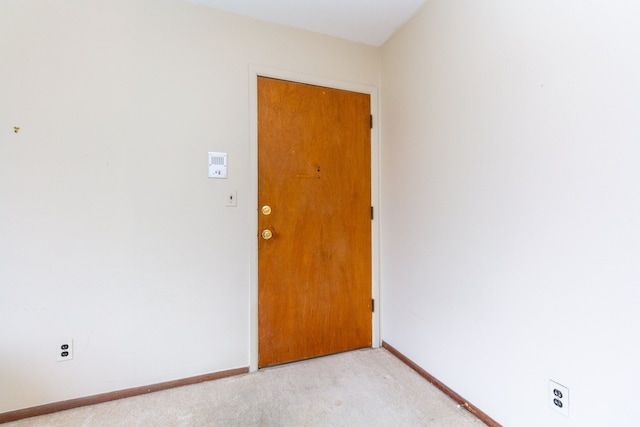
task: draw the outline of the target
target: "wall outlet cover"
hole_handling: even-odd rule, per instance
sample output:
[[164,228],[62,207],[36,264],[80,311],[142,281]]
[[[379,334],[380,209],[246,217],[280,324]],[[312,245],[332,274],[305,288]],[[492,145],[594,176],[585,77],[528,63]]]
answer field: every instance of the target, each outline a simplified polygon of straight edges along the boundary
[[566,387],[552,380],[549,380],[549,402],[551,407],[565,416],[569,416],[569,389]]
[[65,339],[63,340],[59,340],[57,346],[57,361],[67,361],[73,359],[73,339]]

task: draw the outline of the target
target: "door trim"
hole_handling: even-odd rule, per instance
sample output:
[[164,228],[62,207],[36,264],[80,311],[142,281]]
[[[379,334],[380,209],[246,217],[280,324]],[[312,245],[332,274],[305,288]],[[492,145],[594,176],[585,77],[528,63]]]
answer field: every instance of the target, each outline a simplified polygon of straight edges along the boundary
[[375,309],[372,318],[372,347],[376,348],[381,345],[380,324],[380,269],[379,261],[380,245],[380,236],[379,229],[380,217],[379,200],[380,196],[379,175],[380,150],[379,143],[379,111],[378,88],[372,86],[359,84],[254,65],[250,65],[249,74],[250,172],[250,190],[249,201],[251,215],[250,240],[250,340],[249,344],[250,358],[250,371],[257,371],[258,367],[258,246],[257,242],[258,228],[258,124],[257,101],[257,86],[258,76],[267,77],[367,94],[370,96],[371,113],[373,117],[373,126],[371,130],[371,201],[375,214],[371,224],[372,282],[372,298],[376,300]]

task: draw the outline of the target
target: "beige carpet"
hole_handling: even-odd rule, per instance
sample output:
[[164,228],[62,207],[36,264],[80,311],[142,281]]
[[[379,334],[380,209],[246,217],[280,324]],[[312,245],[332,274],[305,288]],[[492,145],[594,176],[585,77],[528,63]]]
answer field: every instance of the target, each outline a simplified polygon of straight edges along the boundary
[[381,348],[349,352],[261,370],[259,372],[178,388],[28,419],[6,424],[2,427],[46,426],[55,427],[98,426],[415,426],[454,427],[481,426],[485,425],[429,383],[387,351]]

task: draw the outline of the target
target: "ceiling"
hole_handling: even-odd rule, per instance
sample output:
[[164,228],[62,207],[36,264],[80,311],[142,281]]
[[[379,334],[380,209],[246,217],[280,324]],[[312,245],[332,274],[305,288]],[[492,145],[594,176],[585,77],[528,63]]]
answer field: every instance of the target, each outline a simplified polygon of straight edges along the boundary
[[183,0],[190,2],[274,23],[295,27],[374,46],[380,46],[417,11],[426,0]]

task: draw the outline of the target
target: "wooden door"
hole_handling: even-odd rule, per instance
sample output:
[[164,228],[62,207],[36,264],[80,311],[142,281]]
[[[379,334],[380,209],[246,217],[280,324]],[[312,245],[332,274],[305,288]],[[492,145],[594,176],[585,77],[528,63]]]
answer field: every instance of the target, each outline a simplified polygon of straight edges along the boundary
[[259,77],[258,82],[258,271],[259,367],[372,346],[371,218],[370,95]]

